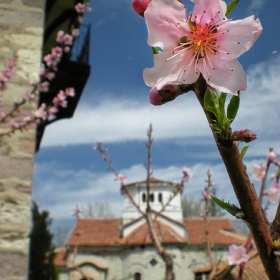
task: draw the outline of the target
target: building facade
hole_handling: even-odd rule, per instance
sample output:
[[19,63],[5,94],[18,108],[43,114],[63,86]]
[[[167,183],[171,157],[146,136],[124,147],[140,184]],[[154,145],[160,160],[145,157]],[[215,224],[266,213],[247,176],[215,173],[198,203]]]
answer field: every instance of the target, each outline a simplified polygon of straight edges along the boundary
[[[65,248],[57,254],[56,265],[60,267],[60,280],[83,280],[82,271],[93,280],[118,280],[123,279],[160,280],[165,278],[165,264],[158,254],[151,240],[146,222],[134,205],[133,205],[125,195],[123,213],[122,218],[79,218],[68,240]],[[209,260],[206,254],[205,233],[205,221],[201,218],[183,218],[181,204],[181,198],[178,194],[163,212],[157,218],[155,223],[157,234],[165,249],[172,255],[174,263],[174,279],[185,280],[195,280],[194,270],[209,265]],[[236,231],[228,219],[224,218],[209,218],[208,228],[210,241],[213,247],[213,255],[215,260],[226,259],[228,248],[231,243],[242,244],[247,239],[244,235]],[[160,210],[163,204],[167,201],[174,190],[174,183],[151,178],[150,182],[151,192],[151,203],[154,213]],[[125,186],[143,211],[146,206],[146,180]]]

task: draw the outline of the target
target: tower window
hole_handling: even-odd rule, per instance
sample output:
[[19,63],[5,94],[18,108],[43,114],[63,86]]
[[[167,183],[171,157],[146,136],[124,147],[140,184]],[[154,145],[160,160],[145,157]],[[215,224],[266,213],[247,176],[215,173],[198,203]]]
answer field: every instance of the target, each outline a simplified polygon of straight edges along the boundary
[[162,193],[159,193],[158,196],[158,201],[161,202],[162,202]]
[[146,193],[142,193],[142,202],[146,202]]
[[154,202],[154,194],[152,192],[150,195],[150,202]]

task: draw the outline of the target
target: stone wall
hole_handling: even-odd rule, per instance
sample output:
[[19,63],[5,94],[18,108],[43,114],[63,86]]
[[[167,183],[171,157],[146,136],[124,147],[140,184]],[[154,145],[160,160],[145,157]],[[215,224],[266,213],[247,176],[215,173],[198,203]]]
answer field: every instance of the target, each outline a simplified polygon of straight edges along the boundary
[[[27,130],[22,132],[16,132],[10,137],[6,137],[0,138],[0,280],[20,280],[27,279],[28,269],[29,233],[30,229],[32,184],[33,168],[33,161],[35,142],[35,124]],[[6,68],[9,58],[13,57],[15,52],[18,56],[19,66],[13,78],[6,91],[0,92],[0,96],[4,100],[0,107],[0,111],[6,111],[12,108],[14,98],[20,100],[24,91],[31,89],[28,83],[31,80],[37,81],[41,58],[41,54],[44,14],[44,4],[45,0],[0,0],[0,71]],[[35,105],[27,105],[16,115],[19,117],[30,115],[31,111],[35,109]],[[9,127],[8,123],[4,125],[0,124],[0,133],[6,131]]]

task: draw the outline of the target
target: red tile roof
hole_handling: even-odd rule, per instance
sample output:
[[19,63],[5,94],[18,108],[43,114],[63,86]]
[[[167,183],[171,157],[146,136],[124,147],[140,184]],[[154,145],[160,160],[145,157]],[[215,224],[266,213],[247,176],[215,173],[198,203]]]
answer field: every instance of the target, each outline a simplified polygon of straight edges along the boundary
[[[165,243],[187,243],[187,242],[186,238],[177,234],[170,226],[166,225],[163,224],[158,221],[157,220],[155,227],[156,227],[156,231],[159,237],[160,242]],[[149,232],[147,223],[145,222],[126,237],[123,240],[123,244],[152,244],[152,241]]]
[[[147,223],[142,224],[125,238],[121,239],[121,219],[117,218],[87,218],[85,219],[79,219],[66,245],[104,246],[120,246],[126,244],[150,244],[151,240],[148,231]],[[227,218],[209,218],[209,225],[208,225],[210,240],[212,244],[241,244],[245,241],[245,236],[239,232],[235,230],[233,226]],[[201,218],[185,218],[183,224],[187,229],[190,244],[205,244],[205,221]],[[158,221],[156,224],[156,229],[159,234],[160,240],[165,243],[186,243],[187,241],[185,237],[176,233],[176,231],[169,226]]]
[[86,218],[84,219],[79,219],[74,229],[71,234],[69,239],[66,245],[76,245],[105,246],[120,246],[120,227],[121,219],[117,218]]
[[56,256],[55,259],[55,265],[58,266],[66,266],[67,260],[67,251],[66,249],[62,249],[58,251]]
[[[208,226],[207,226],[209,233],[210,243],[215,244],[223,244],[223,245],[227,244],[229,245],[233,243],[238,244],[243,244],[246,238],[241,232],[235,230],[235,229],[229,220],[225,218],[209,217],[208,220]],[[184,218],[184,225],[186,226],[188,234],[190,240],[190,244],[201,244],[205,243],[205,222],[203,218]]]

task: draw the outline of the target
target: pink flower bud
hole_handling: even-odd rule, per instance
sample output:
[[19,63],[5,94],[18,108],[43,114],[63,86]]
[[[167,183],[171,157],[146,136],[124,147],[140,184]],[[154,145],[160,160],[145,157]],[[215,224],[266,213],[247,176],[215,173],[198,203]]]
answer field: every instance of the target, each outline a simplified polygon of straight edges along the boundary
[[272,148],[271,149],[270,147],[269,152],[267,155],[267,161],[271,162],[272,160],[273,162],[276,157],[276,155]]
[[136,13],[143,17],[144,17],[144,13],[148,6],[151,1],[152,0],[133,0],[132,2],[132,6]]
[[257,138],[256,134],[251,131],[252,130],[246,129],[241,130],[237,131],[236,136],[235,140],[236,139],[238,141],[242,141],[247,143],[252,141],[256,139]]
[[166,84],[160,89],[159,90],[155,87],[152,88],[150,92],[150,100],[151,104],[155,105],[155,106],[164,104],[175,99],[175,98],[183,93],[181,89],[178,85]]
[[157,106],[162,105],[162,101],[163,97],[159,95],[159,93],[156,87],[153,87],[150,92],[150,103],[153,105]]

